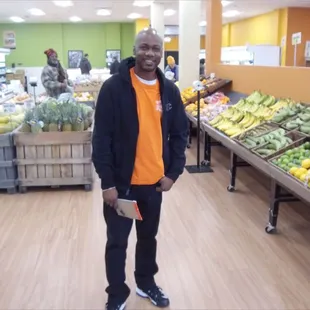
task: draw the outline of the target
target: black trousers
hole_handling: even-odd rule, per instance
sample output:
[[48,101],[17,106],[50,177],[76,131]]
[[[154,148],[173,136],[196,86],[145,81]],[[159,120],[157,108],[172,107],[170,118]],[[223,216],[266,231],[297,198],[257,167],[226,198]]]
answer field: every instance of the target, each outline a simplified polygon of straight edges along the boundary
[[[137,201],[143,221],[136,221],[136,230],[137,238],[135,258],[135,278],[137,286],[142,289],[146,289],[155,284],[154,276],[158,271],[158,267],[156,261],[156,256],[157,244],[156,237],[158,230],[162,198],[162,193],[156,192],[156,185],[152,186],[133,186],[127,194],[118,198],[133,200]],[[106,290],[109,296],[109,301],[113,300],[122,302],[126,300],[130,293],[130,289],[125,283],[126,278],[125,271],[126,252],[128,243],[128,238],[133,224],[133,220],[119,216],[113,208],[104,204],[104,216],[107,227],[107,240],[105,258],[107,279],[109,284]]]

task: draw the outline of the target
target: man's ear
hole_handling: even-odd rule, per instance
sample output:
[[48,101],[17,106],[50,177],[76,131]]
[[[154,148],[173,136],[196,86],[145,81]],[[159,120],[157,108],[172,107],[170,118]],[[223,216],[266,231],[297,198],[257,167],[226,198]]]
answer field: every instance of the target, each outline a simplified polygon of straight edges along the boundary
[[133,55],[136,56],[136,50],[134,45],[133,50]]

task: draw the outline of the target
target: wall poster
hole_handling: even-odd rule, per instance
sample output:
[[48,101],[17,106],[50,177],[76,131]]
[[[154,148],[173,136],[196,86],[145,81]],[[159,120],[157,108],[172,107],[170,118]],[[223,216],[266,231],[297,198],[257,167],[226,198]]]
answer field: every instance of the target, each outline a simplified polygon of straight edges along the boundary
[[6,48],[12,49],[16,49],[16,35],[14,31],[3,31],[3,47]]
[[75,68],[75,69],[80,67],[80,64],[82,59],[84,55],[82,50],[69,50],[68,53],[68,68],[72,69]]
[[110,68],[110,67],[113,62],[115,57],[116,57],[119,62],[121,61],[121,50],[106,50],[106,67],[109,68]]

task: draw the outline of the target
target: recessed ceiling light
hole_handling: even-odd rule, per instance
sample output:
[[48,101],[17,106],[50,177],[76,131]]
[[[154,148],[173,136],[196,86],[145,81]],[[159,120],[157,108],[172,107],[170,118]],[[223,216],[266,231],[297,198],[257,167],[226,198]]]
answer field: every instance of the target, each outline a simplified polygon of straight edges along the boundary
[[142,15],[137,13],[132,13],[128,15],[127,18],[132,19],[137,19],[142,17]]
[[201,21],[199,24],[199,26],[203,27],[207,25],[207,22],[205,21]]
[[164,40],[164,42],[168,42],[167,43],[171,42],[171,37],[165,37]]
[[155,1],[150,1],[136,0],[135,2],[134,0],[133,6],[142,7],[146,7],[151,6],[151,4]]
[[164,11],[164,16],[171,16],[175,14],[176,12],[176,11],[172,9],[168,9]]
[[16,16],[12,16],[14,17],[10,17],[10,20],[16,23],[21,23],[25,21],[24,19]]
[[225,12],[221,15],[224,17],[228,17],[226,18],[230,17],[234,17],[237,16],[241,14],[242,13],[236,10],[232,10],[230,11]]
[[62,0],[58,1],[53,1],[55,5],[61,7],[65,7],[63,8],[73,6],[73,2],[69,0],[68,1],[66,0]]
[[111,15],[111,11],[106,9],[101,9],[97,10],[97,15],[102,16],[109,16]]
[[83,20],[79,17],[77,16],[72,16],[72,18],[71,16],[69,20],[72,22],[79,22]]
[[45,12],[44,13],[41,9],[33,8],[29,10],[29,13],[34,16],[42,16],[46,15]]
[[232,1],[223,1],[225,0],[221,1],[223,7],[225,7],[232,3]]

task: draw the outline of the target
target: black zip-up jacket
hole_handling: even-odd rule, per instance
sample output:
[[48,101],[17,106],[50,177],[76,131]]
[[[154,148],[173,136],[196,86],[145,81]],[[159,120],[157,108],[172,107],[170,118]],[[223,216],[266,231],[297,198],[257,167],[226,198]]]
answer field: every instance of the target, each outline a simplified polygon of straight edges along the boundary
[[[135,58],[131,57],[122,61],[118,73],[109,78],[103,85],[99,94],[96,107],[94,127],[92,143],[93,147],[92,159],[96,170],[101,180],[101,185],[102,189],[107,189],[115,186],[119,192],[124,194],[130,187],[135,162],[137,141],[139,133],[139,124],[135,91],[132,85],[130,74],[130,68],[134,67],[135,63]],[[187,142],[188,126],[188,122],[181,99],[179,89],[170,81],[165,78],[161,70],[157,68],[157,75],[160,86],[161,99],[163,108],[162,118],[163,156],[166,177],[176,181],[183,172],[186,160],[185,153]]]

